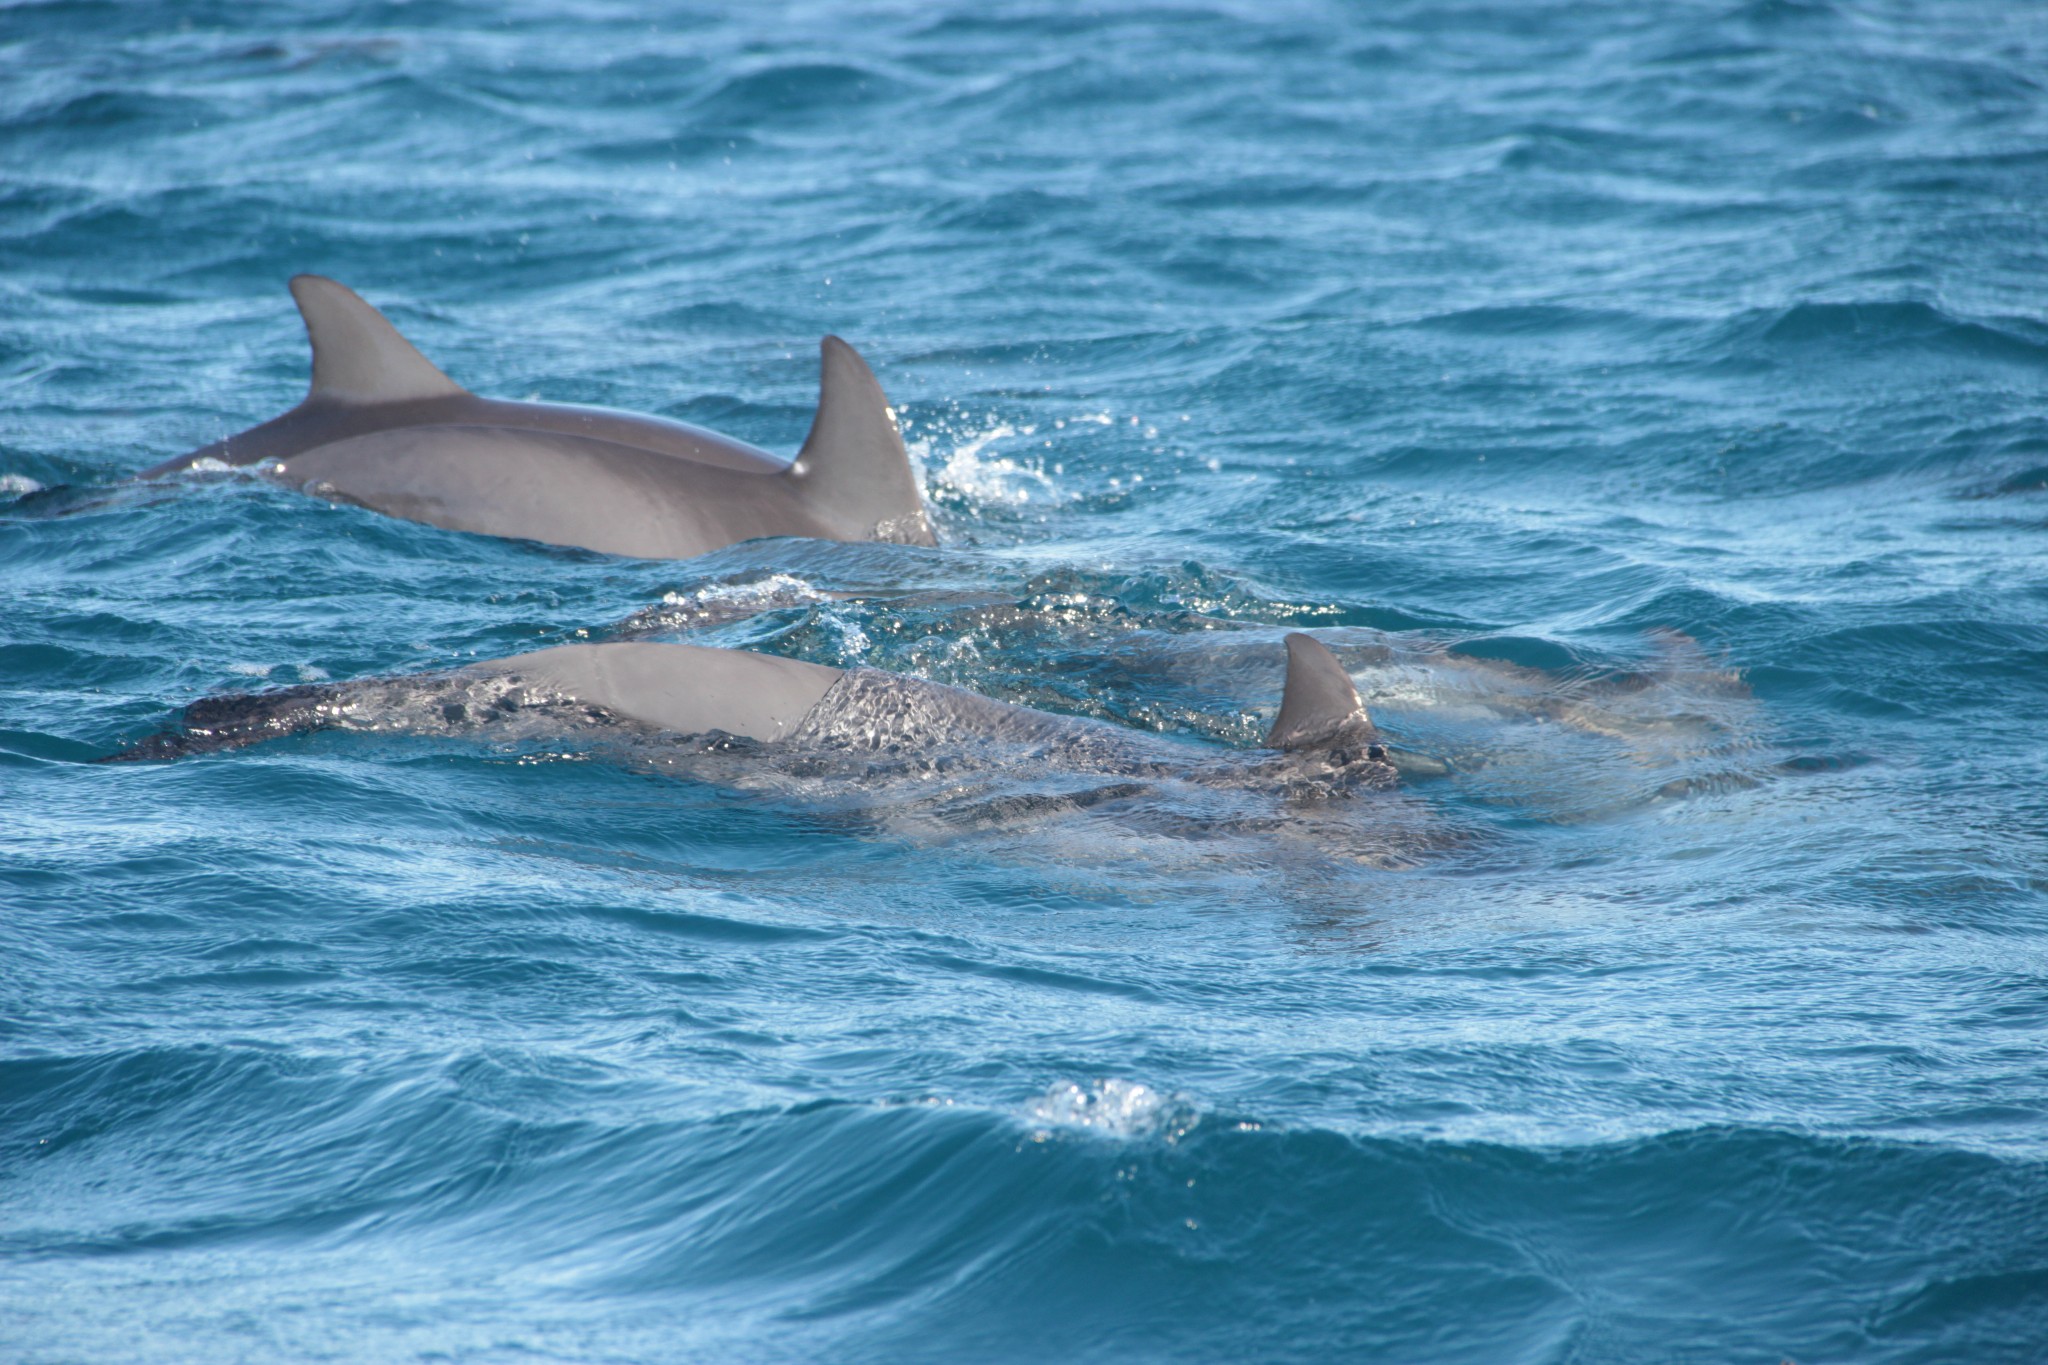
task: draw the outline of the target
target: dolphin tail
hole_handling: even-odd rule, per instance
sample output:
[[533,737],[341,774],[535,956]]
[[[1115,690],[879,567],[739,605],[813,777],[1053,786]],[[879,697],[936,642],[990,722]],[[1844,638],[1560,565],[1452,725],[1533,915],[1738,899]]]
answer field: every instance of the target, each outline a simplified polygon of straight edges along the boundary
[[821,342],[820,398],[813,426],[787,476],[799,481],[809,511],[841,538],[933,546],[937,543],[909,457],[878,380],[853,347],[834,335]]
[[1286,636],[1288,663],[1280,712],[1264,743],[1265,747],[1290,751],[1328,747],[1347,741],[1373,738],[1375,731],[1348,674],[1324,645],[1306,634],[1296,632]]

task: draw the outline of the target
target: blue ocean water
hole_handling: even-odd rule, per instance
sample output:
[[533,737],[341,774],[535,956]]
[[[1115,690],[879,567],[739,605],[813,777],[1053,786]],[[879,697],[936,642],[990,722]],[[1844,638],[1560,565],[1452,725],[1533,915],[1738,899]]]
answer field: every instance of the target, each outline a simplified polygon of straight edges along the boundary
[[[2028,4],[1867,2],[1058,4],[49,3],[0,10],[0,1356],[10,1361],[793,1361],[2038,1362],[2048,1354],[2048,242],[2048,23]],[[881,782],[843,793],[662,775],[567,753],[336,733],[170,764],[92,765],[208,693],[421,670],[578,639],[671,638],[893,669],[1220,747],[1251,745],[1273,713],[1288,629],[1329,642],[1411,771],[1357,840],[1317,820],[1158,824],[1089,811],[966,818]],[[308,353],[283,283],[304,270],[356,286],[455,378],[480,392],[653,410],[792,450],[809,423],[822,333],[860,345],[905,422],[944,548],[754,541],[690,562],[645,562],[438,531],[221,473],[137,486],[132,472],[283,411],[303,393]]]

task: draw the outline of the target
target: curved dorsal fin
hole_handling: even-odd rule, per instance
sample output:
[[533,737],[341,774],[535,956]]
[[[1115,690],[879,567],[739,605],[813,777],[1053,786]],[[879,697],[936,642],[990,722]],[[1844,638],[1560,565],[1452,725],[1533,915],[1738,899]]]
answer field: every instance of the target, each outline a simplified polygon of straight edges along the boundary
[[312,379],[307,401],[323,400],[359,405],[455,395],[465,392],[404,339],[382,314],[343,285],[323,277],[303,273],[290,281],[290,287],[302,315],[313,351]]
[[1331,740],[1353,720],[1369,726],[1369,719],[1348,674],[1324,645],[1304,633],[1290,633],[1285,639],[1288,661],[1282,704],[1277,720],[1265,740],[1265,747],[1285,750],[1309,747]]
[[929,546],[936,543],[908,456],[878,380],[853,347],[834,335],[821,341],[820,397],[812,428],[787,476],[801,481],[809,511],[846,539],[872,539]]

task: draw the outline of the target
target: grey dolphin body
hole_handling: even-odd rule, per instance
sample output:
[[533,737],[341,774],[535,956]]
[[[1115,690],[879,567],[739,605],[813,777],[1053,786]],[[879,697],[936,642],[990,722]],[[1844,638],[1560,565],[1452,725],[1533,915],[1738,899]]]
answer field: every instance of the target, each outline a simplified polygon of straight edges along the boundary
[[[937,773],[949,781],[974,768],[1178,780],[1269,789],[1296,796],[1326,796],[1395,785],[1395,771],[1346,672],[1322,644],[1298,632],[1287,637],[1288,669],[1279,716],[1257,755],[1143,735],[1105,723],[1032,710],[939,684],[867,668],[844,670],[746,651],[650,642],[560,646],[438,673],[205,699],[185,709],[182,731],[159,735],[112,757],[118,760],[173,758],[322,730],[544,738],[609,734],[648,746],[710,736],[713,750],[741,745],[759,757],[775,756],[815,773]],[[1087,789],[1081,804],[1143,790],[1125,783]]]
[[313,493],[432,525],[649,558],[684,558],[754,537],[792,536],[934,545],[935,540],[906,451],[877,380],[853,348],[834,336],[823,339],[819,406],[809,436],[793,461],[688,423],[596,408],[485,399],[460,388],[406,341],[380,313],[334,280],[303,274],[290,281],[313,348],[313,373],[307,399],[276,419],[142,472],[151,479],[206,461],[266,467],[271,476]]

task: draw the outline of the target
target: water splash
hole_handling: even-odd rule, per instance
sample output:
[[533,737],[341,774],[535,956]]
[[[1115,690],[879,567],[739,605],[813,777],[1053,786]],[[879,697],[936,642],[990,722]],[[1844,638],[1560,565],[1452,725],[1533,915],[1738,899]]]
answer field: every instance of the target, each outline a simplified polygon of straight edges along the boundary
[[713,582],[686,592],[666,591],[658,605],[641,610],[614,628],[611,634],[616,639],[635,639],[687,631],[700,631],[773,611],[826,604],[846,595],[818,588],[803,578],[785,573],[773,573],[763,577],[734,582]]
[[1062,501],[1056,469],[1049,473],[1043,463],[991,452],[991,448],[1003,442],[1035,436],[1039,428],[1031,424],[1018,425],[990,418],[993,424],[967,434],[940,454],[944,433],[921,436],[907,443],[913,457],[928,473],[926,483],[934,500],[971,509],[977,517],[986,508],[1017,509],[1032,505],[1049,506]]
[[1188,1103],[1139,1082],[1107,1077],[1085,1085],[1070,1081],[1056,1083],[1025,1107],[1025,1116],[1040,1127],[1033,1134],[1035,1141],[1047,1141],[1055,1129],[1079,1130],[1119,1138],[1161,1137],[1169,1143],[1177,1142],[1197,1126],[1201,1117]]

